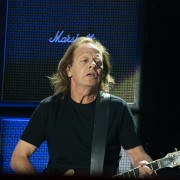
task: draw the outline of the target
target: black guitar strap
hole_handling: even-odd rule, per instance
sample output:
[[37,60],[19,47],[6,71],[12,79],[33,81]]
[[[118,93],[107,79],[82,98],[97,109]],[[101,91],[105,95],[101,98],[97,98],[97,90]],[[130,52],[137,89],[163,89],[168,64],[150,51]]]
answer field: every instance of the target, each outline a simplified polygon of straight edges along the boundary
[[92,144],[91,158],[90,173],[91,176],[101,176],[103,172],[104,158],[106,143],[107,130],[109,111],[109,104],[110,94],[101,92],[98,95],[96,102],[95,117],[94,124],[94,128]]

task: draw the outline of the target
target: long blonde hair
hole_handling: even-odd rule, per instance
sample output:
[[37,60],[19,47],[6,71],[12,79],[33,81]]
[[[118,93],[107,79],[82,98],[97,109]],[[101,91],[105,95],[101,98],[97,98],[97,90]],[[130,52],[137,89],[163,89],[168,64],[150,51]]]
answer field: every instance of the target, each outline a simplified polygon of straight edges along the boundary
[[58,94],[61,93],[66,94],[70,89],[70,79],[67,74],[67,67],[71,65],[72,65],[74,52],[81,44],[87,43],[91,43],[97,46],[102,53],[103,57],[103,73],[102,80],[99,87],[99,90],[106,92],[110,92],[109,91],[114,83],[115,85],[114,79],[110,74],[111,66],[110,62],[110,58],[109,54],[106,49],[98,40],[87,37],[81,37],[79,38],[69,46],[61,60],[59,62],[56,72],[51,76],[47,78],[49,78],[54,91],[54,94]]

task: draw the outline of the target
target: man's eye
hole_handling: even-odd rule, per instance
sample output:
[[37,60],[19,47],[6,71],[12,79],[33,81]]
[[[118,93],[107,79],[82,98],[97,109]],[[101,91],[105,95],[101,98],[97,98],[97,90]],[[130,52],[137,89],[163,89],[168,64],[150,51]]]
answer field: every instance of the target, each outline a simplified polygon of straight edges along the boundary
[[84,63],[88,61],[87,57],[86,59],[82,59],[81,62],[85,62]]
[[103,66],[102,65],[102,62],[100,61],[96,61],[96,65],[99,67]]

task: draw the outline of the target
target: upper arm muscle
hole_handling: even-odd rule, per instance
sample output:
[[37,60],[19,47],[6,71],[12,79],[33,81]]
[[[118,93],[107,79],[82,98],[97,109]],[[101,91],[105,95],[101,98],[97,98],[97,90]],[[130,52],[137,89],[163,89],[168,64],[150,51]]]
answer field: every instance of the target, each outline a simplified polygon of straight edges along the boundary
[[13,155],[18,155],[25,156],[29,157],[37,148],[37,147],[29,143],[22,140],[18,140],[20,141],[18,142],[13,153]]

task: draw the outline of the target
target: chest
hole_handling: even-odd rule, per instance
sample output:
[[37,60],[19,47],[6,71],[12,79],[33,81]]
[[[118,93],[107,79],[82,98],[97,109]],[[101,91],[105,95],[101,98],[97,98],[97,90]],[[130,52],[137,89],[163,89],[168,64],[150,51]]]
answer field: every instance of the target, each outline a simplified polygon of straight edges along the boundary
[[95,108],[94,104],[89,104],[84,106],[71,103],[68,102],[62,106],[49,114],[49,118],[47,126],[47,131],[46,137],[49,147],[53,148],[53,149],[57,148],[57,151],[62,151],[63,148],[65,153],[67,148],[68,149],[74,149],[78,147],[89,148],[87,149],[91,148],[92,140],[94,125],[94,112]]

